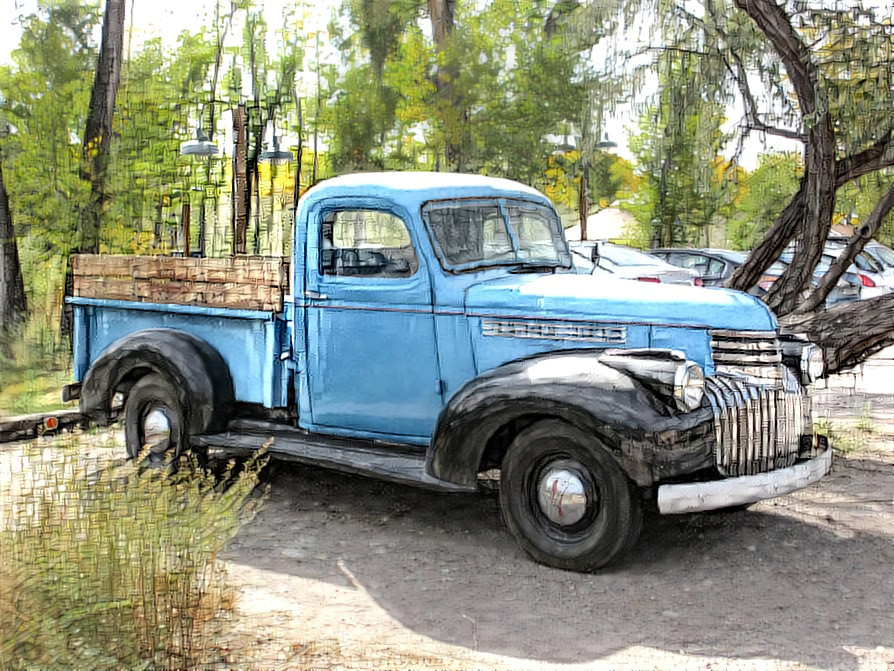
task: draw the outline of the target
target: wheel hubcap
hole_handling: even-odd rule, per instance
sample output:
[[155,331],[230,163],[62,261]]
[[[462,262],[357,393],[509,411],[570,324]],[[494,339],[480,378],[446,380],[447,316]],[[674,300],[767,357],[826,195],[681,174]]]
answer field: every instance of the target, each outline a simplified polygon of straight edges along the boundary
[[548,465],[543,471],[537,485],[537,497],[540,510],[550,522],[562,526],[574,525],[584,517],[588,507],[587,490],[578,469],[564,465]]
[[143,447],[155,452],[158,448],[165,449],[169,443],[171,435],[171,422],[165,409],[161,407],[153,407],[145,416],[143,422]]

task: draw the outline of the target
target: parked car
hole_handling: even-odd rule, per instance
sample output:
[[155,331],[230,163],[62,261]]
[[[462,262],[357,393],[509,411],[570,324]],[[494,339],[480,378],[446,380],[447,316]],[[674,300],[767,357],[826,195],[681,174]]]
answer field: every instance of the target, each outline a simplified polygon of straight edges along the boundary
[[[836,286],[828,295],[825,304],[827,308],[840,303],[854,301],[870,297],[864,294],[868,287],[865,277],[861,278],[857,273],[848,271],[843,273]],[[835,259],[832,255],[824,254],[815,268],[811,283],[812,288],[817,287],[825,274],[830,268]],[[793,256],[789,254],[782,254],[779,262],[787,266],[791,263]]]
[[[894,251],[887,247],[875,241],[868,241],[864,247],[863,251],[854,258],[855,271],[860,278],[862,284],[865,288],[863,297],[867,298],[889,292],[894,290]],[[836,257],[843,253],[847,243],[847,238],[837,236],[827,240],[825,251]]]
[[[722,286],[732,275],[736,268],[743,264],[747,257],[747,253],[731,250],[711,249],[662,248],[649,252],[662,260],[682,267],[695,269],[702,273],[702,280],[705,286]],[[862,294],[862,284],[855,274],[845,273],[827,299],[826,305],[830,306],[838,303],[860,299]],[[749,290],[750,294],[761,297],[769,291],[773,283],[784,271],[790,261],[790,257],[776,262],[766,270],[756,285]],[[820,265],[814,275],[811,285],[816,286],[829,265]]]
[[631,279],[646,282],[702,286],[702,278],[695,269],[682,269],[678,266],[664,262],[644,252],[628,247],[600,241],[581,241],[568,243],[572,254],[589,260],[593,265],[593,271],[600,270],[609,272],[620,278]]
[[[732,275],[736,268],[743,264],[747,257],[746,253],[729,250],[715,249],[659,248],[648,253],[672,265],[693,270],[699,273],[704,286],[722,286]],[[782,264],[774,263],[765,273],[751,294],[760,296],[764,294],[775,279],[781,275],[785,268]]]

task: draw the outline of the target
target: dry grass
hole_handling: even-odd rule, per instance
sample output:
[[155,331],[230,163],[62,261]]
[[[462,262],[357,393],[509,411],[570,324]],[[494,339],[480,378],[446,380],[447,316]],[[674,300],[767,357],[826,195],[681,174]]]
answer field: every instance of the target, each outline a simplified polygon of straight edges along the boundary
[[225,587],[222,565],[216,555],[258,508],[256,464],[223,483],[186,462],[175,473],[159,470],[141,471],[132,464],[84,460],[75,443],[20,453],[18,468],[4,468],[2,521],[0,545],[0,668],[197,668],[220,661],[212,644],[213,622],[232,608],[233,596]]

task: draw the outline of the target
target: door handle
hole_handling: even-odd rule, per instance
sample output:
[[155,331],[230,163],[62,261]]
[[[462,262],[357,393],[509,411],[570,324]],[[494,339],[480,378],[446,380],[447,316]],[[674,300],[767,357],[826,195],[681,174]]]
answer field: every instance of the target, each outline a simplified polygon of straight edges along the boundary
[[306,298],[315,299],[326,299],[327,297],[326,295],[313,290],[305,290],[304,295]]

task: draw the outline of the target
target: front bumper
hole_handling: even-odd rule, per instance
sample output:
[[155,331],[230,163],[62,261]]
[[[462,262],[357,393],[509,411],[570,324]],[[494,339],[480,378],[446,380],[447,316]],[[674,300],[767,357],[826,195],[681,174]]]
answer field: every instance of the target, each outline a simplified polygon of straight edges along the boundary
[[832,459],[832,448],[830,447],[820,455],[808,461],[800,462],[788,467],[761,473],[705,482],[659,485],[658,490],[658,511],[663,514],[683,513],[710,510],[752,503],[782,495],[806,487],[819,480],[830,471]]

